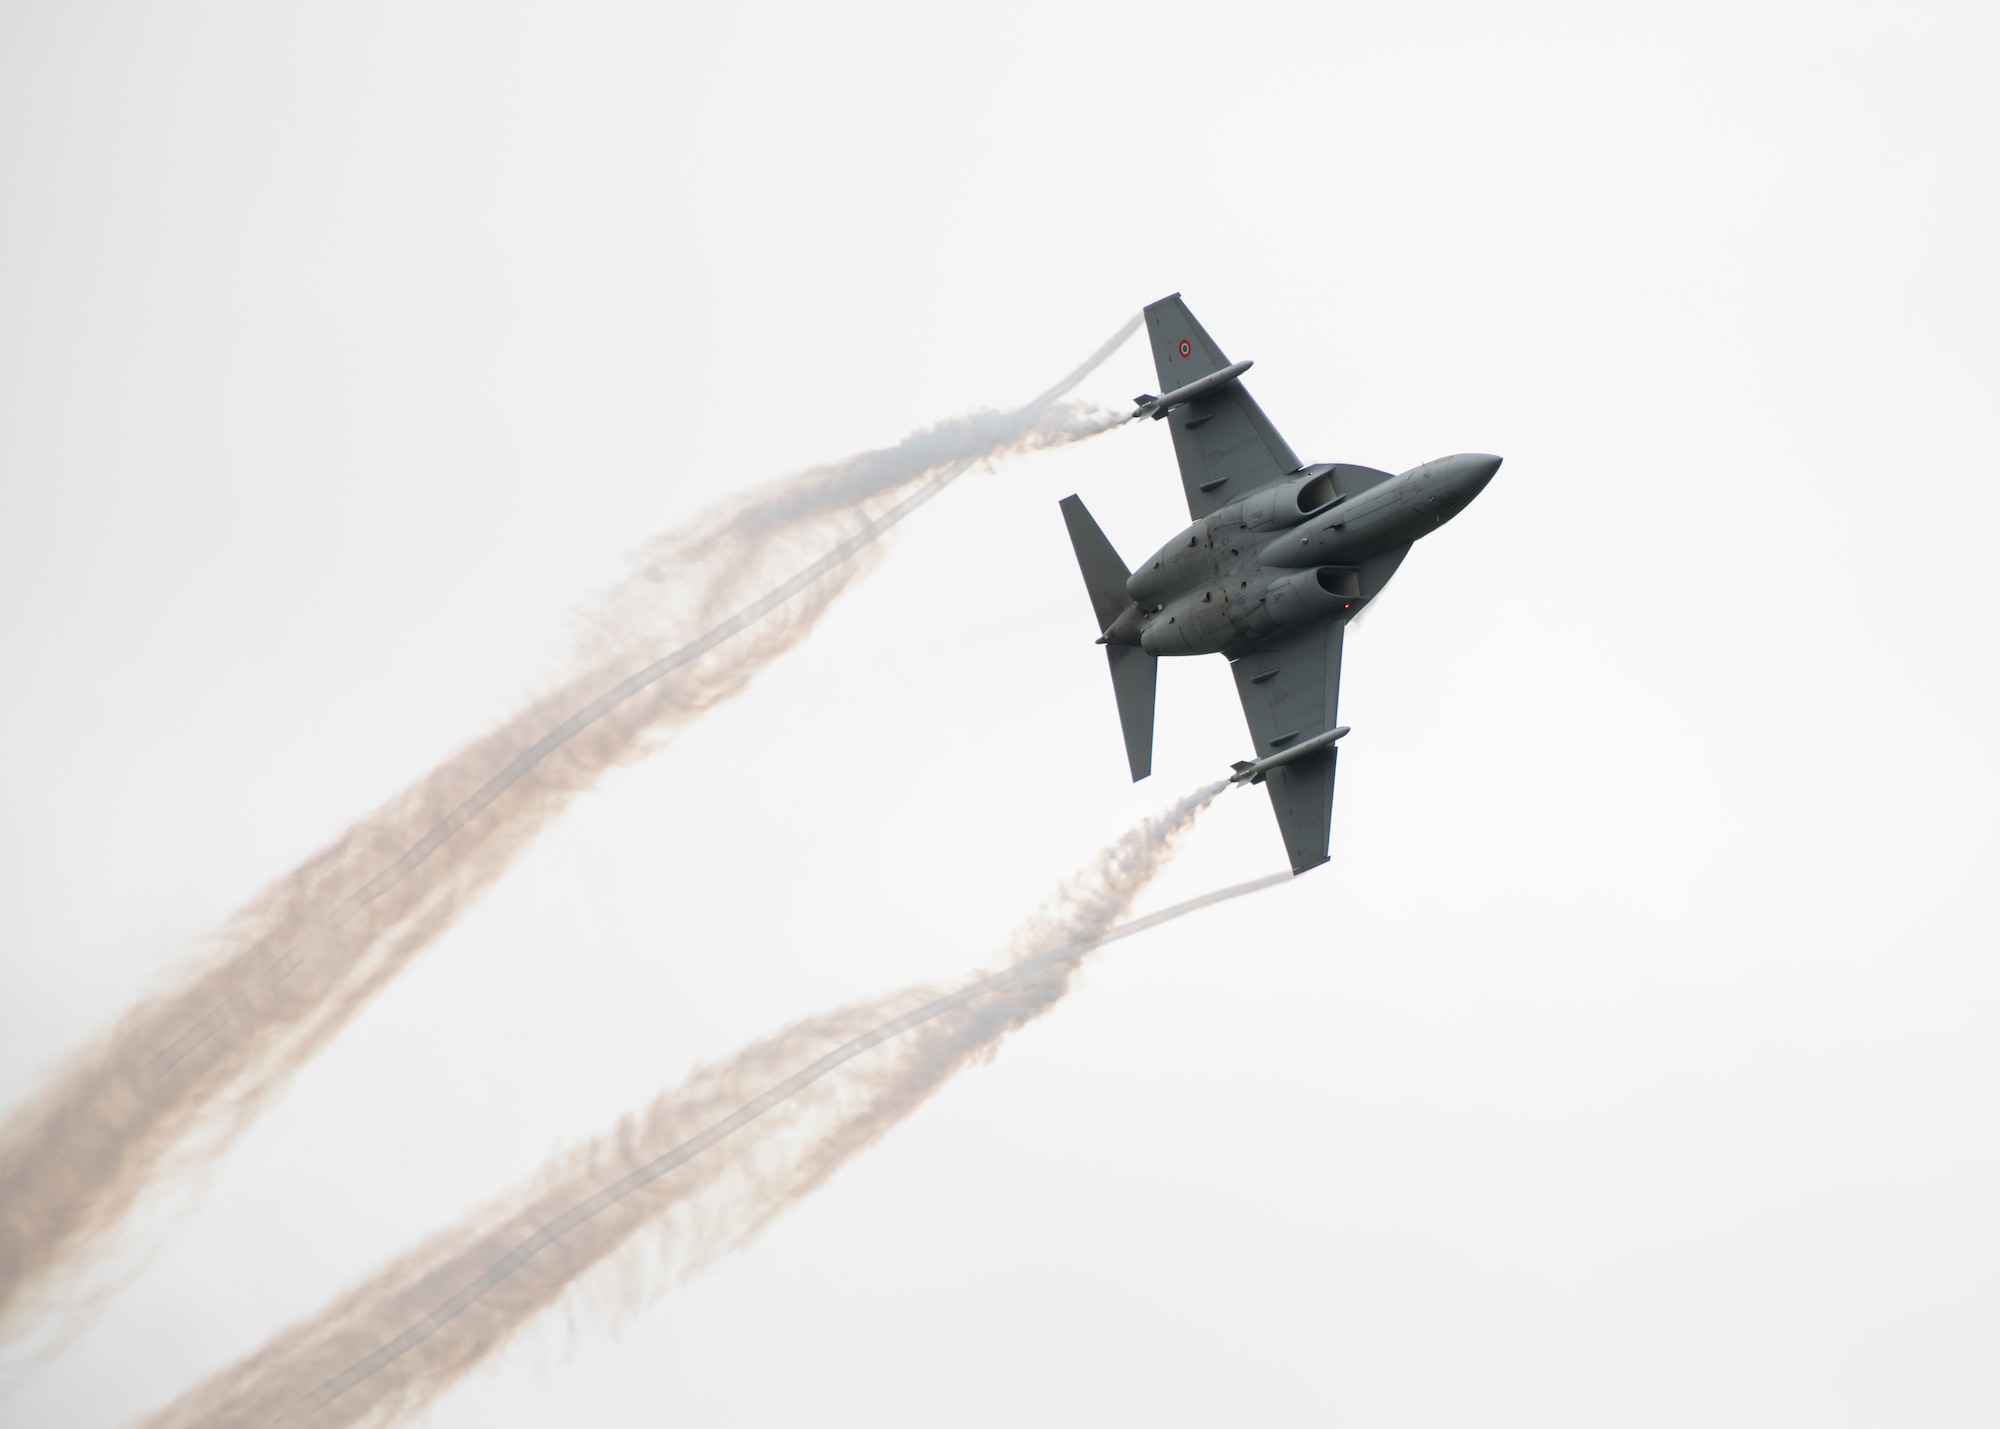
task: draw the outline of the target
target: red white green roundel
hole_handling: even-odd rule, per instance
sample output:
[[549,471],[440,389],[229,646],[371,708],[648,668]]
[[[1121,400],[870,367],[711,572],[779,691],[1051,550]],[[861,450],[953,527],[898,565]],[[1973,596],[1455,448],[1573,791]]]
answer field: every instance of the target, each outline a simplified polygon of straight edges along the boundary
[[1178,349],[1179,355],[1183,358],[1190,357],[1192,349],[1190,340],[1183,339],[1179,342]]

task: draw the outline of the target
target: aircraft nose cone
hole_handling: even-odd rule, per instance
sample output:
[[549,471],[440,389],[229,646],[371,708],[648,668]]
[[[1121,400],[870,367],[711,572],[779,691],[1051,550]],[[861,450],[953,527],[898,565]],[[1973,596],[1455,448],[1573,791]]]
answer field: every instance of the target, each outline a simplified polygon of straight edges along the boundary
[[1470,453],[1453,458],[1452,483],[1463,501],[1469,501],[1487,486],[1502,464],[1502,457],[1488,454]]

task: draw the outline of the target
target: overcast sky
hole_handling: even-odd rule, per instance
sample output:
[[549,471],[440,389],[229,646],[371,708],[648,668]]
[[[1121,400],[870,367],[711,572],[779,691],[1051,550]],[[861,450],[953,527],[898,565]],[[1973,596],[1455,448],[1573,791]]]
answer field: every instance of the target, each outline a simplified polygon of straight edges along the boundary
[[[1399,469],[1463,449],[1507,458],[1482,498],[1417,551],[1347,640],[1332,866],[1108,950],[1074,995],[737,1256],[633,1318],[553,1320],[438,1404],[433,1424],[1953,1425],[2000,1419],[2000,993],[1992,457],[2000,302],[2000,10],[1906,3],[1871,6],[341,6],[9,4],[0,31],[0,1100],[17,1104],[254,893],[559,673],[582,607],[642,540],[757,482],[1048,386],[1145,302],[1181,290],[1301,457]],[[0,1421],[88,1426],[130,1421],[703,1061],[814,1010],[985,964],[1057,881],[1120,831],[1249,752],[1222,660],[1167,663],[1152,780],[1129,787],[1109,686],[1055,501],[1079,491],[1129,561],[1187,521],[1166,431],[1148,424],[968,477],[901,528],[887,562],[746,694],[578,803],[463,922],[348,1027],[206,1179],[153,1201],[102,1277],[103,1308],[0,1384]],[[1267,799],[1233,792],[1210,813],[1148,906],[1284,866]],[[1080,394],[1118,404],[1155,381],[1135,342]]]

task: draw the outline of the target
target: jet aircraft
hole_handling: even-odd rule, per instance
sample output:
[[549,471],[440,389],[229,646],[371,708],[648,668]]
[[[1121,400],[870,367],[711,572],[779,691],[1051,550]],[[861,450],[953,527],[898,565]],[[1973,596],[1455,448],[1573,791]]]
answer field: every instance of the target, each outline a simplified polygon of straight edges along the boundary
[[1397,475],[1347,463],[1302,464],[1241,383],[1250,361],[1231,362],[1175,293],[1146,307],[1145,316],[1162,395],[1142,394],[1132,418],[1167,422],[1193,522],[1134,571],[1128,569],[1075,494],[1060,503],[1107,653],[1132,779],[1150,775],[1158,658],[1221,653],[1230,661],[1256,756],[1234,764],[1233,783],[1266,785],[1295,875],[1327,862],[1337,743],[1349,730],[1337,722],[1343,638],[1347,623],[1380,593],[1416,541],[1455,516],[1490,482],[1502,458],[1484,454],[1449,455]]

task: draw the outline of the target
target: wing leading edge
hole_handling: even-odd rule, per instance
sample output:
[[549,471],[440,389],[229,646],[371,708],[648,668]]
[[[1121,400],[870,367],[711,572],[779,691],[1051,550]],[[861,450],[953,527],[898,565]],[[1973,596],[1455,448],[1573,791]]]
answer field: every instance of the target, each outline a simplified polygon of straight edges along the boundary
[[[1300,461],[1238,380],[1173,410],[1163,420],[1170,427],[1191,516],[1198,520],[1248,492],[1297,471]],[[1147,306],[1144,312],[1162,393],[1172,392],[1229,366],[1229,360],[1176,294]]]
[[[1344,625],[1329,621],[1290,640],[1232,659],[1231,666],[1258,758],[1265,757],[1336,726]],[[1338,747],[1305,756],[1270,772],[1265,781],[1295,875],[1328,861],[1331,807]]]
[[[1174,394],[1214,374],[1224,374],[1219,386],[1179,403],[1161,416],[1171,430],[1190,516],[1198,521],[1226,505],[1304,470],[1295,454],[1230,369],[1231,361],[1175,293],[1145,307],[1144,314],[1162,394]],[[1345,623],[1329,620],[1230,659],[1258,761],[1336,728]],[[1268,771],[1264,778],[1295,875],[1329,862],[1331,808],[1339,750],[1331,745]],[[1410,548],[1403,545],[1364,559],[1351,572],[1363,605],[1382,591]],[[1392,478],[1390,474],[1344,463],[1312,468],[1331,477],[1338,494],[1351,497]]]

